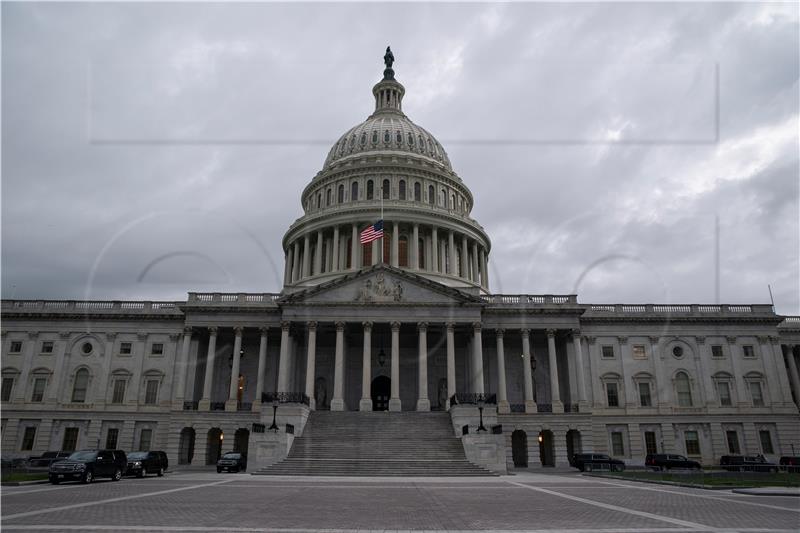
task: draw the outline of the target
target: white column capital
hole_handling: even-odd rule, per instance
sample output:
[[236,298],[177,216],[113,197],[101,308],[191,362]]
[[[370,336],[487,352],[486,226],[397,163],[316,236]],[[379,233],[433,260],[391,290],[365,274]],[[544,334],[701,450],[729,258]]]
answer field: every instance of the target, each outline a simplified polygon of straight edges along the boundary
[[417,327],[418,331],[422,332],[427,331],[428,325],[428,323],[426,322],[419,322],[418,324],[417,322]]
[[394,321],[390,323],[391,330],[394,332],[397,331],[399,331],[401,324],[402,323],[398,321]]
[[218,327],[214,326],[208,327],[209,334],[216,336],[218,329]]
[[346,325],[346,323],[342,321],[336,321],[335,324],[336,331],[339,332],[343,331]]
[[503,328],[496,328],[495,331],[496,336],[499,338],[503,338],[505,333],[505,329]]
[[291,327],[291,322],[287,321],[282,321],[280,324],[282,331],[289,331]]
[[242,326],[235,326],[233,329],[236,337],[241,337],[244,329]]
[[309,330],[316,330],[318,323],[315,321],[308,321],[306,325]]

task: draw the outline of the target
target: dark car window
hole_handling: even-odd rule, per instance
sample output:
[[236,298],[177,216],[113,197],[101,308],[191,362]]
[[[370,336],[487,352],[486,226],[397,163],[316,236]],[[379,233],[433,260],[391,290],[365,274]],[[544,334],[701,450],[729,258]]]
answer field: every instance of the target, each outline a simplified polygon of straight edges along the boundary
[[149,453],[145,452],[131,452],[133,453],[128,454],[127,458],[130,460],[139,460],[146,459]]
[[598,454],[593,457],[597,460],[607,460],[611,458],[608,455]]
[[69,460],[80,461],[93,461],[97,456],[97,452],[91,451],[79,451],[71,454],[68,458]]
[[241,457],[242,456],[238,453],[225,453],[223,456],[223,458],[230,459],[237,459]]

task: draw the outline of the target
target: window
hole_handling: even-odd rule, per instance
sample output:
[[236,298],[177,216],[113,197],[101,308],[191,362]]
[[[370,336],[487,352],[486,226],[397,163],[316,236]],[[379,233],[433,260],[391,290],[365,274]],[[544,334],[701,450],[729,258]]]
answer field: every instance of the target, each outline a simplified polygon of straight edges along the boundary
[[132,343],[130,342],[122,342],[120,345],[120,355],[130,355],[132,352]]
[[431,184],[428,189],[428,200],[429,204],[433,205],[435,202],[435,195],[434,188]]
[[398,262],[399,266],[404,267],[408,267],[408,237],[402,234],[399,239],[398,248]]
[[698,435],[697,431],[686,431],[684,437],[685,435],[685,443],[686,451],[687,455],[700,455],[700,447]]
[[742,347],[743,353],[743,357],[748,358],[754,358],[755,356],[754,347],[751,345],[743,345]]
[[328,188],[326,192],[326,206],[330,206],[332,202],[332,192],[330,188]]
[[124,401],[126,385],[126,379],[116,379],[114,382],[113,394],[112,395],[112,404],[122,404]]
[[151,355],[163,355],[163,349],[164,347],[162,343],[153,343],[151,349]]
[[632,345],[632,355],[633,359],[645,359],[647,358],[645,346],[643,345]]
[[421,186],[419,182],[415,182],[414,185],[414,200],[419,202],[420,200],[421,202]]
[[41,353],[46,354],[48,354],[53,353],[54,347],[54,342],[52,341],[43,341],[42,344],[41,349]]
[[607,403],[609,407],[619,407],[618,384],[614,382],[606,383]]
[[652,405],[650,389],[650,382],[639,382],[639,391],[640,403],[641,407],[651,407]]
[[340,204],[344,202],[344,185],[339,185],[338,187],[337,198],[337,202]]
[[730,387],[728,381],[718,381],[717,384],[717,390],[719,401],[721,406],[731,406],[732,404],[730,393]]
[[622,432],[612,432],[611,435],[612,451],[612,455],[617,456],[623,456],[625,455],[623,435]]
[[724,356],[723,351],[723,349],[721,345],[713,345],[711,346],[712,352],[712,357],[718,358],[722,358]]
[[318,193],[317,197],[317,201],[316,205],[317,209],[321,208],[322,206],[322,194],[320,193]]
[[445,207],[446,207],[447,201],[446,191],[443,188],[440,192],[439,205]]
[[657,443],[656,438],[656,432],[648,431],[644,433],[645,446],[646,450],[646,454],[654,454],[658,453]]
[[677,358],[679,358],[683,357],[684,353],[683,347],[679,346],[674,346],[672,350],[673,356]]
[[42,402],[47,382],[47,378],[43,377],[38,377],[34,379],[33,390],[31,397],[31,402]]
[[79,403],[85,402],[89,378],[89,374],[88,370],[84,368],[79,370],[75,373],[73,390],[72,395],[72,402]]
[[146,383],[145,400],[145,404],[156,404],[157,402],[158,389],[159,381],[150,379]]
[[400,180],[399,183],[399,199],[402,200],[406,200],[406,184],[405,180]]
[[138,451],[149,451],[151,446],[152,433],[152,429],[142,429],[140,433],[139,447]]
[[22,350],[22,342],[20,341],[11,341],[10,346],[9,353],[20,353]]
[[350,198],[351,202],[354,202],[358,200],[358,182],[352,182],[351,187],[351,193]]
[[727,430],[726,433],[726,438],[728,450],[729,454],[740,454],[740,449],[738,435],[737,431],[733,430]]
[[382,197],[385,201],[386,200],[390,199],[390,195],[391,189],[390,181],[388,179],[384,179],[386,180],[383,180],[382,189]]
[[74,427],[70,427],[65,429],[63,441],[61,450],[66,451],[75,451],[77,444],[78,436],[79,432],[79,428]]
[[762,453],[767,454],[773,454],[774,452],[771,436],[770,430],[759,430],[759,436],[761,444]]
[[109,428],[107,431],[107,435],[105,449],[116,449],[117,447],[119,432],[119,428]]
[[2,377],[2,392],[0,397],[2,401],[10,401],[14,383],[14,377]]
[[752,398],[753,406],[764,406],[761,383],[757,381],[751,381],[749,384],[751,396]]
[[675,378],[675,384],[679,407],[691,407],[692,405],[691,385],[688,376],[685,372],[679,372]]
[[21,450],[25,451],[33,449],[35,439],[36,431],[36,426],[27,426],[25,429],[22,441]]
[[602,347],[602,357],[605,358],[613,358],[614,356],[614,350],[613,346],[609,345],[605,345],[603,346]]
[[81,349],[82,353],[86,355],[90,354],[93,350],[93,346],[90,342],[86,342],[82,344]]
[[366,196],[367,194],[367,200],[372,200],[374,196],[374,184],[372,180],[368,180],[367,183]]

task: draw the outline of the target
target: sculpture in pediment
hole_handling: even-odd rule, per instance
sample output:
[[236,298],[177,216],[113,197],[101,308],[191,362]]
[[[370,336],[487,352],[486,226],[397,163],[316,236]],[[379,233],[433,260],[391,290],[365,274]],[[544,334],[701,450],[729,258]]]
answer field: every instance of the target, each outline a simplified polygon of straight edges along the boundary
[[373,281],[372,279],[367,279],[360,288],[355,301],[362,302],[389,302],[393,301],[398,302],[402,300],[403,294],[403,286],[399,281],[395,281],[393,286],[387,282],[383,274],[378,274]]

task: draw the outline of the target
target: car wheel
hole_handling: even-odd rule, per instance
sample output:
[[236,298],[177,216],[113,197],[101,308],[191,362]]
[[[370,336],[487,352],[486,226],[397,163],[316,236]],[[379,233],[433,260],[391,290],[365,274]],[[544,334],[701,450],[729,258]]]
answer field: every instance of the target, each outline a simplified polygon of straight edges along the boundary
[[217,468],[217,473],[222,473],[222,468],[218,467]]
[[119,481],[122,477],[122,470],[119,468],[117,468],[114,473],[112,479],[114,481]]
[[584,471],[588,472],[592,472],[593,471],[593,467],[591,464],[588,464],[584,465]]
[[162,467],[160,467],[157,473],[158,478],[159,477],[163,477],[164,475],[164,468]]
[[93,474],[91,470],[87,470],[81,479],[82,483],[87,484],[92,483],[92,482],[94,478]]

